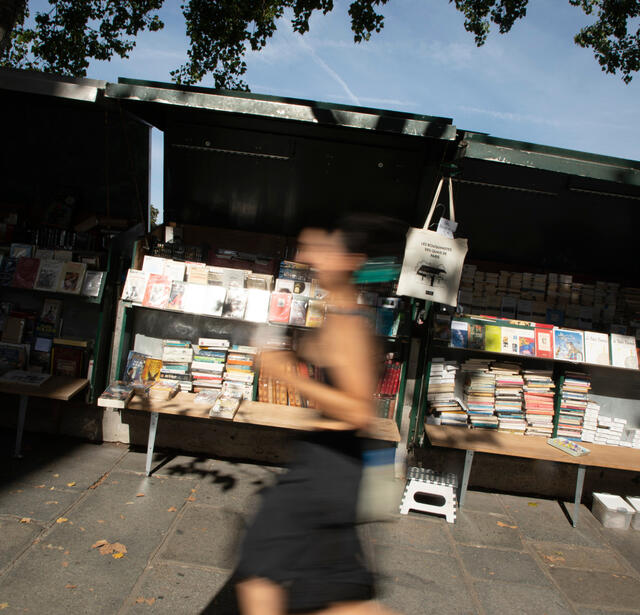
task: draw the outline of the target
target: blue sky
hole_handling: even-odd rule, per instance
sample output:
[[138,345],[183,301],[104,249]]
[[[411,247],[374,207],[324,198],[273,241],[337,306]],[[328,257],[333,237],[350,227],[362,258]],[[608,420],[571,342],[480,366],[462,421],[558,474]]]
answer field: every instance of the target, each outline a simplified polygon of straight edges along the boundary
[[[329,15],[314,14],[308,34],[296,35],[285,18],[264,51],[248,54],[248,70],[245,78],[253,92],[375,107],[452,118],[458,128],[490,133],[495,136],[638,160],[640,156],[640,74],[627,86],[619,77],[603,73],[591,51],[577,47],[572,38],[589,20],[579,9],[569,5],[568,0],[531,0],[527,15],[506,36],[492,31],[486,44],[477,49],[472,36],[463,29],[463,18],[447,0],[392,0],[380,9],[385,17],[385,28],[365,43],[354,44],[348,14],[349,0],[335,0],[335,10]],[[92,63],[87,76],[114,81],[120,76],[170,82],[170,71],[185,61],[187,45],[183,15],[176,0],[167,0],[160,14],[165,23],[164,31],[142,34],[129,59]],[[47,7],[45,0],[31,0],[31,11]],[[152,201],[157,202],[158,178],[154,172]],[[155,169],[161,155],[161,147],[154,146]],[[202,85],[211,86],[213,81],[206,78]]]

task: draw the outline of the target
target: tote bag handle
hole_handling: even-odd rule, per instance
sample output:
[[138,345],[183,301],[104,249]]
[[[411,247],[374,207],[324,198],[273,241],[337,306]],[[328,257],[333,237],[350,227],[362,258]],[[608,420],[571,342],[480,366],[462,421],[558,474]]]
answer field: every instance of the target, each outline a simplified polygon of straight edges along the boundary
[[[438,199],[444,182],[444,178],[441,178],[438,185],[429,211],[423,229],[428,230],[429,225],[433,216]],[[449,176],[448,181],[449,204],[450,214],[450,220],[455,222],[455,216],[453,196],[452,181]]]

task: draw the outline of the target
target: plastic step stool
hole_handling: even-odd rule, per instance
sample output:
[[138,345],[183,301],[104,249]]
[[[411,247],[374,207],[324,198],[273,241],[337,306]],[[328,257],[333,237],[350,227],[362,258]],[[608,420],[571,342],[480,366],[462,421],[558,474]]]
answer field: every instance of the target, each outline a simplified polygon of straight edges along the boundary
[[[407,514],[411,510],[441,515],[445,516],[447,522],[454,523],[456,516],[456,500],[457,478],[455,474],[450,473],[446,474],[438,473],[428,469],[412,467],[407,470],[407,481],[400,508],[400,514]],[[431,496],[439,496],[445,501],[440,505],[419,502],[415,497],[420,494]]]

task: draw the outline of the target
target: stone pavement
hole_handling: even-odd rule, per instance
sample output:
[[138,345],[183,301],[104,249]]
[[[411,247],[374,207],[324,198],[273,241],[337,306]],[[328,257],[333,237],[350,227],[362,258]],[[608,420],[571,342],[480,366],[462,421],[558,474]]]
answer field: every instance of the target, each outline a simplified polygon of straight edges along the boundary
[[[258,500],[258,491],[276,478],[280,468],[186,456],[157,455],[157,467],[152,478],[144,477],[144,454],[120,445],[101,445],[35,434],[25,434],[25,459],[0,458],[0,612],[41,614],[229,613],[232,607],[229,579],[239,538]],[[466,506],[453,526],[436,517],[413,514],[388,522],[360,526],[365,550],[378,575],[382,601],[403,613],[488,614],[502,613],[548,615],[570,613],[583,615],[640,613],[640,532],[605,530],[584,506],[578,528],[573,529],[557,501],[470,491]],[[12,432],[0,432],[0,451],[11,451]],[[102,539],[108,545],[93,546]]]

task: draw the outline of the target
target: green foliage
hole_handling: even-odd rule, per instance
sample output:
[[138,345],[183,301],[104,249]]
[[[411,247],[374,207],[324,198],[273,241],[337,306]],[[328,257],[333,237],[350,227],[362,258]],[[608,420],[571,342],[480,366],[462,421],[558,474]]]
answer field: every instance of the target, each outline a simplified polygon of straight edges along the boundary
[[[108,60],[115,55],[126,58],[135,45],[135,38],[141,31],[158,31],[164,25],[156,14],[165,0],[49,0],[51,11],[36,13],[33,27],[26,27],[26,0],[0,0],[0,9],[14,16],[14,25],[5,26],[0,13],[0,65],[24,68],[35,68],[70,76],[84,76],[91,59]],[[300,34],[308,33],[311,16],[316,12],[326,14],[334,10],[334,0],[185,0],[182,9],[190,42],[186,62],[171,73],[173,80],[183,84],[199,83],[210,73],[217,88],[248,90],[243,78],[247,68],[244,57],[248,50],[258,51],[264,48],[277,29],[278,21],[286,15],[290,17],[293,30]],[[591,49],[605,72],[620,74],[627,84],[640,68],[640,28],[633,29],[633,19],[640,17],[640,0],[568,0],[570,4],[581,9],[586,15],[596,15],[596,22],[582,29],[575,37],[576,44]],[[517,20],[525,17],[529,0],[448,0],[465,16],[464,28],[473,34],[478,47],[485,43],[492,24],[503,34],[509,32]],[[377,11],[389,0],[351,0],[348,10],[355,43],[366,41],[384,28],[384,17]],[[10,33],[9,43],[1,38],[3,30]]]

